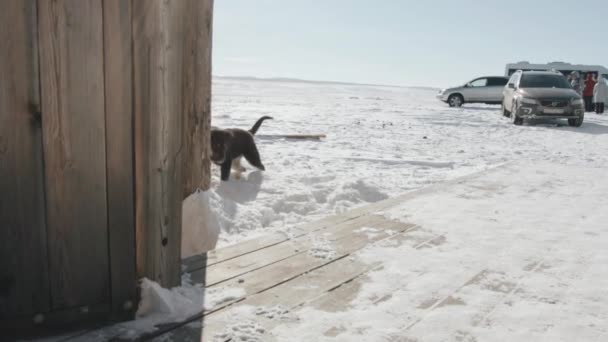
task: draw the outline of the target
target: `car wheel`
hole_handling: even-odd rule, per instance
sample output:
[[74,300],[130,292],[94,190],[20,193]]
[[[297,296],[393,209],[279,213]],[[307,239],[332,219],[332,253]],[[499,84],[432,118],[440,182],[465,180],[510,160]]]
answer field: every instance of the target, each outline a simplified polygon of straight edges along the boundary
[[450,95],[448,99],[448,103],[450,107],[460,107],[463,105],[464,101],[463,97],[461,95],[457,94],[452,94],[454,95]]
[[515,103],[513,103],[511,111],[511,119],[513,124],[516,125],[522,125],[523,123],[523,118],[517,116],[517,108]]
[[582,115],[578,118],[570,119],[568,119],[568,122],[569,126],[576,127],[580,127],[582,124],[584,120],[584,115]]

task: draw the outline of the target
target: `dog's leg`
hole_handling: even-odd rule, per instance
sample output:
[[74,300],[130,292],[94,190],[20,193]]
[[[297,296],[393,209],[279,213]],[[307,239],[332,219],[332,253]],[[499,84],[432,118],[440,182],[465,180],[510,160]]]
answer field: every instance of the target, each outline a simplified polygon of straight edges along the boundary
[[226,158],[226,160],[222,163],[221,168],[221,180],[224,181],[228,181],[229,179],[231,167],[232,162],[231,162],[230,158]]
[[247,150],[244,154],[245,159],[253,166],[265,172],[265,168],[261,161],[259,153],[256,146],[253,143]]
[[241,164],[241,158],[243,157],[236,157],[232,162],[232,169],[234,169],[236,171],[234,175],[235,179],[240,180],[241,178],[242,173],[246,171],[246,170]]
[[233,169],[239,172],[246,172],[246,168],[244,168],[241,164],[241,158],[243,157],[238,157],[232,161],[232,169]]

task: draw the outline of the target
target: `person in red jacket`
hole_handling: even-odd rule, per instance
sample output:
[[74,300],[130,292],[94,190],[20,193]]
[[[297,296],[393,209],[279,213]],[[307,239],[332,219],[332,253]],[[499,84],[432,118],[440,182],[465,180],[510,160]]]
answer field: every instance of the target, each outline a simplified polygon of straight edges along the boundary
[[584,82],[585,88],[584,86],[583,96],[585,104],[585,111],[587,112],[591,112],[594,110],[593,97],[594,85],[595,87],[596,81],[594,75],[591,73],[587,73],[586,78]]

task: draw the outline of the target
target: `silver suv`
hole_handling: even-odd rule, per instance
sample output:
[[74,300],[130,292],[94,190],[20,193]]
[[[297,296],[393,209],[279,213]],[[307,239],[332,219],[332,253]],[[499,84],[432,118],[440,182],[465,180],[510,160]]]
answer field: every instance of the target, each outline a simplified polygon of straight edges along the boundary
[[571,86],[565,77],[557,71],[517,71],[512,75],[503,91],[502,108],[503,115],[511,118],[514,125],[521,125],[525,119],[560,118],[568,119],[569,126],[581,127],[584,119],[584,103],[581,97]]
[[440,100],[448,103],[450,107],[459,107],[466,103],[475,103],[500,104],[502,99],[502,92],[505,85],[506,85],[509,78],[500,76],[492,76],[490,77],[485,77],[477,78],[469,82],[462,86],[455,87],[441,90],[436,97]]

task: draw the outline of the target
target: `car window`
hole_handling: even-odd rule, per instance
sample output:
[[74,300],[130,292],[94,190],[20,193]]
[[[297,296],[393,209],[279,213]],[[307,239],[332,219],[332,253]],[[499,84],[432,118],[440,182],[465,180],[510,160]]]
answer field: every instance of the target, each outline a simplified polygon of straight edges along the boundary
[[542,75],[534,74],[523,74],[520,83],[520,88],[571,88],[571,86],[565,77],[557,74],[553,75],[540,74]]
[[489,78],[487,84],[487,86],[504,86],[507,84],[507,80],[506,78],[502,78],[496,77],[494,78]]
[[487,79],[485,78],[480,79],[474,80],[469,83],[469,86],[474,87],[485,87],[487,84]]
[[516,86],[517,86],[519,79],[520,73],[515,73],[517,74],[512,75],[508,83],[513,84]]

